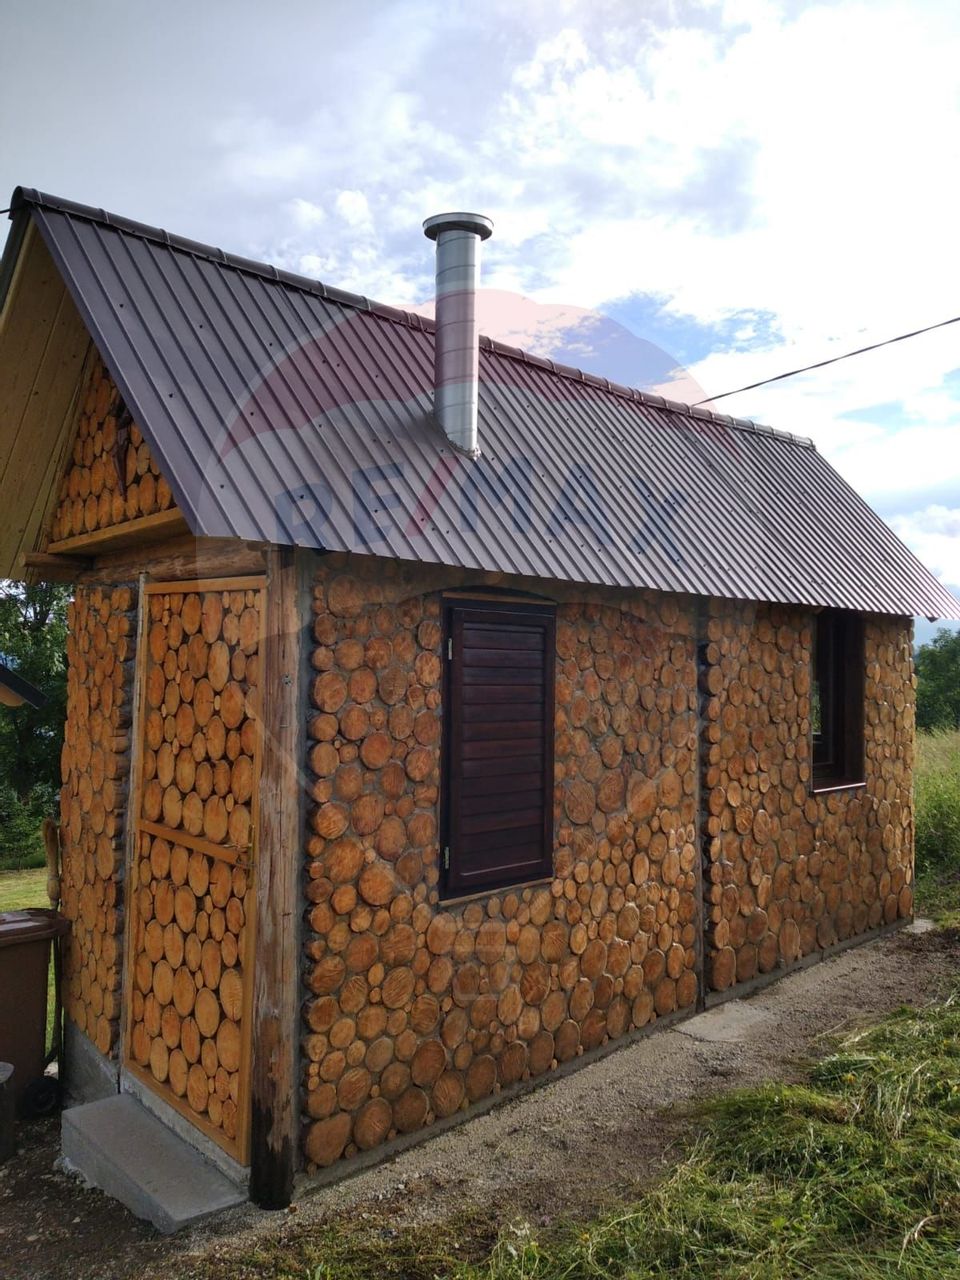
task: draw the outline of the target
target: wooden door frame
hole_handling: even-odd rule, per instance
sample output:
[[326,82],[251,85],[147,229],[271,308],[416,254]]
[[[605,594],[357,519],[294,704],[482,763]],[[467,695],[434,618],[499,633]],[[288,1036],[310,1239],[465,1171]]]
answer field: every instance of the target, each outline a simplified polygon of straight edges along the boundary
[[[310,620],[309,557],[286,547],[266,550],[261,626],[262,658],[260,793],[278,797],[277,807],[258,804],[255,823],[257,855],[254,865],[256,958],[253,967],[251,1033],[249,1151],[251,1197],[264,1207],[285,1207],[292,1199],[299,1147],[299,1093],[301,890],[303,835],[306,810],[306,702],[308,648],[303,637]],[[135,812],[141,792],[143,669],[146,640],[143,610],[154,583],[146,573],[140,573],[137,609],[137,646],[131,695],[133,712],[125,855],[126,930],[119,1052],[121,1070],[130,1070],[128,1050],[134,955],[132,895],[138,833]],[[176,582],[178,590],[225,581],[209,577]],[[195,1113],[190,1111],[189,1120],[201,1132]]]

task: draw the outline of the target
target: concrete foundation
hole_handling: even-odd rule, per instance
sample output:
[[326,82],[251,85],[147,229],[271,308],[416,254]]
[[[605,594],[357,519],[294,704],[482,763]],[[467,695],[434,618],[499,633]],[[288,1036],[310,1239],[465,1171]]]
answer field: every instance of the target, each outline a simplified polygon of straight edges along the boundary
[[133,1214],[152,1223],[162,1233],[169,1234],[245,1202],[246,1194],[128,1094],[119,1094],[114,1097],[72,1108],[63,1114],[62,1149],[65,1166],[79,1173],[86,1181],[124,1204]]
[[119,1067],[116,1061],[105,1058],[92,1043],[69,1019],[64,1018],[64,1053],[63,1106],[68,1108],[110,1097],[119,1093]]

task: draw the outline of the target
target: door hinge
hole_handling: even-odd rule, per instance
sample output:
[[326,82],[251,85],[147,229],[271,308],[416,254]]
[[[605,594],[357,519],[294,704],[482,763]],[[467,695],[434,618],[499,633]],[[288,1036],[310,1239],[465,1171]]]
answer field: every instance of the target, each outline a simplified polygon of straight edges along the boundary
[[453,642],[452,637],[449,636],[447,646],[447,654],[448,660],[452,660],[453,656]]
[[450,851],[449,846],[445,846],[443,861],[444,871],[449,870],[450,862]]

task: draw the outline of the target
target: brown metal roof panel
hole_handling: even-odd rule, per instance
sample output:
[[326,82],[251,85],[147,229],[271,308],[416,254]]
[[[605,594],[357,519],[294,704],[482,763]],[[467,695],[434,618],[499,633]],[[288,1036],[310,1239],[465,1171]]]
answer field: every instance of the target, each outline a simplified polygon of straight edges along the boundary
[[[824,515],[817,531],[822,542],[834,551],[834,564],[849,565],[851,581],[861,583],[866,609],[875,607],[869,601],[882,591],[903,615],[918,612],[914,601],[923,600],[927,616],[957,617],[960,606],[955,598],[930,572],[857,493],[839,475],[823,455],[815,452],[807,465],[812,474],[809,488],[811,508]],[[828,493],[832,499],[828,507],[825,500]]]
[[[574,457],[585,436],[592,442],[591,458],[595,461],[592,483],[607,510],[625,515],[622,524],[613,527],[632,543],[650,522],[651,532],[641,555],[634,549],[624,554],[618,539],[621,560],[634,561],[641,580],[656,586],[703,593],[718,589],[719,570],[725,568],[723,593],[754,597],[756,584],[743,571],[744,555],[720,557],[725,548],[716,535],[714,505],[697,503],[697,496],[718,491],[696,432],[677,430],[674,420],[660,411],[585,388],[572,409],[568,400],[558,411],[554,397],[540,396],[540,419],[529,411],[537,401],[537,387],[528,387],[526,400],[513,405],[506,419],[546,430],[549,439],[539,442],[539,457],[554,443],[554,453],[561,457]],[[743,534],[737,546],[763,546],[753,514],[724,494],[724,502],[734,514]],[[542,377],[540,370],[533,370],[533,377]]]
[[960,607],[807,443],[725,417],[687,410],[588,375],[574,374],[484,339],[481,344],[480,460],[469,462],[453,450],[432,419],[433,326],[419,318],[92,211],[37,198],[32,210],[102,354],[153,448],[194,531],[593,583],[639,585],[704,594],[955,616]]
[[826,592],[841,606],[870,610],[882,596],[888,611],[914,613],[913,601],[924,598],[928,608],[956,609],[957,602],[815,449],[799,451],[779,437],[757,435],[734,476],[728,467],[723,482],[732,485],[749,484],[760,502],[771,485],[767,501],[779,523],[778,536],[783,539],[785,530],[792,541],[796,570],[789,581],[792,588],[814,603]]

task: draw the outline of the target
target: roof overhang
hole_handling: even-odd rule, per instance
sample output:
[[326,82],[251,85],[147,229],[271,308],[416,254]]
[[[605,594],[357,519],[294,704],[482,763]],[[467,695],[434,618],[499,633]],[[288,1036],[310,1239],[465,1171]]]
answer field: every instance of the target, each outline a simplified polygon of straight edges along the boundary
[[70,446],[86,361],[92,351],[91,340],[61,274],[55,264],[27,208],[17,212],[0,266],[0,507],[0,577],[19,576],[20,554],[36,549],[56,496],[56,489]]
[[19,707],[26,703],[36,708],[42,707],[46,701],[45,695],[4,664],[0,662],[0,705],[11,707]]

